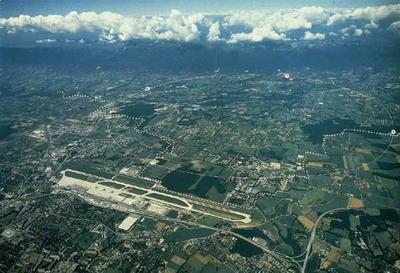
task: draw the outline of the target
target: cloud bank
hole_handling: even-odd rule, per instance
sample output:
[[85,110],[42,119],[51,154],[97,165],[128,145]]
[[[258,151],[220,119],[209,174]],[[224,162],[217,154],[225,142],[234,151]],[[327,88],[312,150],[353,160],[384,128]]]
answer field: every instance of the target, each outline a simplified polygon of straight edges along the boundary
[[390,5],[386,6],[374,7],[370,7],[351,9],[345,9],[332,15],[328,20],[327,25],[333,25],[339,23],[343,23],[349,20],[358,20],[379,21],[391,17],[395,17],[400,15],[400,5]]
[[[190,15],[183,14],[176,10],[172,10],[168,16],[153,16],[131,17],[111,12],[96,13],[92,12],[85,12],[79,13],[74,11],[64,15],[31,16],[27,15],[21,15],[17,17],[0,18],[0,26],[10,35],[19,32],[48,33],[52,34],[85,33],[95,33],[101,41],[113,42],[133,39],[170,40],[186,42],[200,40],[211,42],[227,42],[232,43],[244,41],[253,42],[258,42],[266,40],[324,40],[327,35],[321,31],[311,31],[315,26],[329,34],[329,37],[342,36],[342,37],[359,36],[381,30],[381,22],[385,20],[392,20],[385,29],[393,33],[399,33],[400,5],[394,5],[348,9],[327,9],[320,7],[305,7],[295,10],[282,10],[273,12],[261,11],[247,11],[235,12],[231,14],[215,16],[198,14]],[[301,32],[301,35],[296,37],[293,33],[295,31]],[[336,26],[341,26],[338,32]],[[338,35],[331,35],[337,31]]]

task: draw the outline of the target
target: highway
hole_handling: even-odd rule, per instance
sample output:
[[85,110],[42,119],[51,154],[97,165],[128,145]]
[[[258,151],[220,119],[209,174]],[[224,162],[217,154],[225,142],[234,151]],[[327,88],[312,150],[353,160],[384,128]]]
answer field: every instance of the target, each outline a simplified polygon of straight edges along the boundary
[[301,273],[305,273],[306,268],[309,257],[310,257],[312,246],[315,236],[316,231],[319,223],[326,215],[337,212],[341,211],[350,210],[355,210],[352,208],[344,207],[342,208],[337,208],[329,210],[325,212],[319,216],[314,224],[310,237],[306,250],[306,255],[301,269]]

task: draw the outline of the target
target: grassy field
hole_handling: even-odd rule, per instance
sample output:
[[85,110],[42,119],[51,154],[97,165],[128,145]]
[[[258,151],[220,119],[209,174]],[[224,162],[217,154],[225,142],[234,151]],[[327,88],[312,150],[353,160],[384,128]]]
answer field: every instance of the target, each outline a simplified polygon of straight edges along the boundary
[[125,187],[124,185],[119,184],[111,182],[99,182],[99,184],[109,187],[117,189],[121,189]]
[[214,215],[226,218],[232,220],[242,220],[244,217],[240,215],[235,214],[225,211],[209,207],[196,204],[193,204],[193,208],[202,211],[207,212]]
[[90,174],[97,176],[102,177],[109,179],[110,179],[114,176],[111,173],[105,172],[97,169],[91,166],[91,164],[87,162],[75,161],[71,162],[69,162],[64,165],[64,168],[67,169],[69,168],[70,169],[85,173]]
[[213,230],[208,229],[204,228],[197,228],[189,229],[185,227],[179,227],[176,231],[168,235],[166,239],[168,241],[173,241],[171,242],[180,241],[184,241],[193,239],[198,238],[206,237],[211,235],[215,233],[215,231]]
[[143,195],[144,194],[148,192],[146,191],[141,189],[130,187],[128,187],[127,190],[132,193],[139,195]]
[[150,197],[170,203],[182,206],[187,207],[187,204],[184,202],[176,198],[155,193],[151,193],[146,196]]
[[126,175],[122,174],[119,174],[113,178],[113,180],[127,184],[144,188],[148,189],[152,187],[154,184],[154,182],[153,182],[139,178]]

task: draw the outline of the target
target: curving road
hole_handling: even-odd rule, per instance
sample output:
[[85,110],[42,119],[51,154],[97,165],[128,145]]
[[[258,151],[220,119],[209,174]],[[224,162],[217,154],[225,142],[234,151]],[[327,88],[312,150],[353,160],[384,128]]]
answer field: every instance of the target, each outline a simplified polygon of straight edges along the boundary
[[309,241],[309,242],[306,249],[306,254],[301,271],[301,273],[305,273],[306,268],[309,257],[311,253],[311,250],[312,246],[315,236],[316,231],[319,223],[326,215],[340,211],[351,210],[357,210],[357,209],[345,207],[341,208],[337,208],[329,210],[325,212],[319,216],[314,224]]

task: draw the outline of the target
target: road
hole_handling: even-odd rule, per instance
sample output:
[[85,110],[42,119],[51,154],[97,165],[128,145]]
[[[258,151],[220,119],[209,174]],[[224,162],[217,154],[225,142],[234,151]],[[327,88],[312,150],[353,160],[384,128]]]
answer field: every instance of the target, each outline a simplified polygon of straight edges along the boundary
[[310,237],[309,242],[306,249],[306,254],[301,270],[302,273],[305,273],[306,268],[309,257],[310,257],[312,245],[314,240],[316,231],[319,223],[326,215],[340,211],[351,210],[355,210],[352,208],[344,207],[342,208],[337,208],[329,210],[325,212],[319,216],[314,224]]

